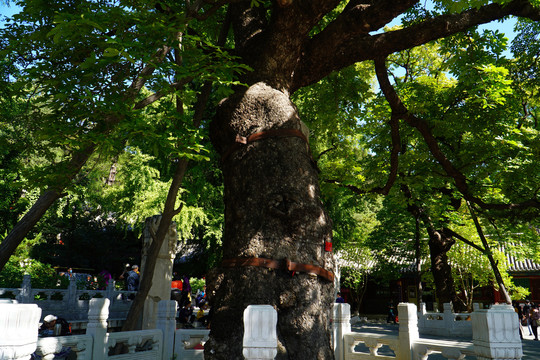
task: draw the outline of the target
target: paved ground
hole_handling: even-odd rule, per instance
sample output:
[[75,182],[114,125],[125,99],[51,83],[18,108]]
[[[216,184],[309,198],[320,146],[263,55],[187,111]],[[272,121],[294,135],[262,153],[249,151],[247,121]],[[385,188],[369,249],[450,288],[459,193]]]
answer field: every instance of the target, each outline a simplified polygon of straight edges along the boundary
[[[398,325],[382,323],[359,323],[352,326],[352,330],[356,332],[371,332],[376,333],[398,335]],[[534,337],[529,335],[527,331],[522,341],[523,353],[522,360],[540,360],[540,341],[533,341]],[[379,350],[379,355],[393,355],[393,352],[387,348],[384,347]],[[437,354],[433,354],[428,357],[428,360],[445,360],[447,359]],[[367,348],[360,346],[355,350],[357,351],[368,352]],[[466,357],[465,360],[475,360],[475,357]],[[429,337],[433,339],[437,337]]]

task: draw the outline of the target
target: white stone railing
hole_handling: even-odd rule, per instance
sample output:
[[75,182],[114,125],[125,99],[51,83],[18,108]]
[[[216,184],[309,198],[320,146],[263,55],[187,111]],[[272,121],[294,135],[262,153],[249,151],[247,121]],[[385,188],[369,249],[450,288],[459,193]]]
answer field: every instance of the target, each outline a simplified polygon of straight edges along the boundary
[[[399,326],[399,336],[364,333],[355,333],[350,331],[350,309],[349,304],[335,304],[333,316],[333,341],[336,360],[426,360],[430,354],[438,353],[447,359],[461,360],[466,356],[474,356],[479,359],[507,360],[512,359],[519,360],[523,355],[521,341],[519,337],[517,316],[512,307],[508,305],[493,305],[491,309],[479,309],[471,314],[472,332],[472,341],[459,341],[438,339],[434,340],[420,338],[418,328],[418,316],[416,305],[401,302],[398,306]],[[385,345],[392,351],[394,355],[384,355],[378,354],[379,349]],[[369,352],[355,351],[356,346],[362,342],[369,350]]]
[[[111,300],[104,298],[90,300],[86,335],[37,339],[40,309],[32,304],[20,304],[2,303],[0,327],[0,358],[24,359],[35,350],[46,359],[50,359],[63,348],[70,347],[77,355],[77,359],[100,360],[133,360],[146,359],[150,360],[189,359],[204,359],[203,348],[210,332],[205,329],[175,329],[176,302],[163,300],[159,303],[155,329],[125,332],[107,333],[108,310]],[[418,313],[415,304],[400,303],[398,307],[399,323],[399,334],[395,335],[351,332],[349,304],[335,304],[333,319],[333,343],[336,360],[426,360],[430,354],[437,353],[448,359],[460,360],[469,355],[484,360],[522,359],[521,341],[519,337],[517,315],[510,305],[494,305],[491,309],[477,310],[471,314],[473,336],[471,341],[433,340],[420,338],[418,330]],[[244,315],[244,329],[248,329],[244,335],[244,354],[249,353],[248,359],[273,359],[277,350],[277,338],[275,332],[277,314],[272,307],[265,305],[249,306]],[[382,346],[388,347],[392,353],[384,355],[379,353]],[[363,343],[369,351],[355,351],[357,345]]]
[[174,352],[178,357],[178,359],[195,360],[204,360],[204,345],[208,338],[210,330],[206,329],[178,329],[175,333],[175,347]]
[[[418,321],[419,333],[422,335],[431,335],[451,337],[459,337],[472,338],[472,330],[471,313],[454,313],[450,303],[443,304],[445,310],[441,313],[437,312],[427,312],[425,304],[422,302],[418,314]],[[479,304],[475,303],[473,306],[474,311],[480,310]]]
[[77,356],[77,360],[92,360],[92,349],[93,339],[91,335],[74,335],[72,336],[50,337],[38,338],[36,353],[41,356],[43,360],[49,360],[54,358],[55,354],[61,352],[63,348],[69,347]]
[[[143,359],[153,360],[162,358],[162,348],[163,334],[160,329],[153,329],[149,330],[131,331],[125,332],[109,333],[106,338],[105,345],[105,349],[108,350],[103,359],[124,359],[128,360]],[[114,350],[119,347],[124,351],[122,351],[118,354],[114,354]]]
[[25,275],[22,283],[21,288],[4,288],[0,289],[0,296],[9,293],[13,294],[18,302],[28,304],[33,303],[38,305],[42,310],[42,317],[52,313],[69,321],[86,320],[89,307],[89,300],[93,298],[106,298],[110,300],[111,306],[109,311],[113,319],[125,319],[131,305],[131,301],[127,298],[137,292],[116,290],[114,281],[110,281],[105,290],[99,290],[77,289],[77,282],[75,278],[71,278],[68,289],[36,289],[31,287],[31,282],[30,275]]

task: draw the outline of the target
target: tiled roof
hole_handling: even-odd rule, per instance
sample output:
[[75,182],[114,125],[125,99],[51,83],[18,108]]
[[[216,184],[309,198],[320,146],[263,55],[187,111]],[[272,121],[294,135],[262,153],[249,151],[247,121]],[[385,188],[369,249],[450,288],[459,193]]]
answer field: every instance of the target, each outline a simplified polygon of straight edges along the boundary
[[[517,260],[515,256],[508,254],[506,254],[509,266],[507,271],[511,273],[534,272],[540,271],[540,264],[528,259]],[[408,253],[406,252],[402,254],[396,252],[385,260],[388,262],[401,266],[400,272],[404,273],[416,271],[416,265],[412,253]],[[377,259],[373,257],[362,263],[357,263],[338,258],[339,266],[347,266],[359,269],[365,269],[369,271],[376,267],[377,263]],[[420,262],[423,264],[430,259],[423,258]],[[473,252],[474,256],[482,256],[477,252]],[[499,250],[504,251],[504,248]]]
[[507,257],[510,267],[509,265],[508,271],[511,272],[525,272],[540,271],[540,264],[536,263],[529,259],[519,260],[517,260],[514,256],[510,255],[507,255]]

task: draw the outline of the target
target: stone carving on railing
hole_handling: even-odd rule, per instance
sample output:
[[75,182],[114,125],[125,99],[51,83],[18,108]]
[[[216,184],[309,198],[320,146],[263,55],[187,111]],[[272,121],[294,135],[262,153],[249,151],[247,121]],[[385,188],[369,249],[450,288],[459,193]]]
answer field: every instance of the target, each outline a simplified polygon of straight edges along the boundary
[[422,343],[415,344],[413,360],[427,360],[430,354],[441,354],[445,358],[451,360],[461,360],[468,356],[475,356],[474,348],[471,343],[455,342],[447,341],[443,342],[432,340],[422,340]]
[[[108,334],[105,346],[107,353],[104,359],[126,359],[130,360],[134,358],[133,354],[137,354],[137,359],[162,359],[162,350],[160,346],[163,335],[161,330],[155,329],[150,330],[145,330],[121,332]],[[120,354],[116,354],[115,351],[119,348],[121,348]]]
[[187,360],[204,360],[204,345],[208,339],[210,330],[206,329],[178,329],[175,333],[175,345],[174,354],[178,356],[178,359]]
[[[471,313],[454,313],[451,303],[447,303],[443,304],[444,310],[442,313],[432,312],[427,312],[425,303],[422,302],[418,313],[418,319],[419,333],[423,335],[431,335],[455,337],[472,337]],[[473,306],[474,311],[479,310],[479,304],[475,303]]]

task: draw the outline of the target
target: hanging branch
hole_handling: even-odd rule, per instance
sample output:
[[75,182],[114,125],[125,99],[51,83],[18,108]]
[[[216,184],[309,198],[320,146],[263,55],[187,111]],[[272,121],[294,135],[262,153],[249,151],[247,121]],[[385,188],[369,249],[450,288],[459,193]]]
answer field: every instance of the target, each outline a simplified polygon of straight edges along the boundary
[[427,122],[411,113],[408,110],[391,84],[388,78],[388,73],[385,62],[385,58],[380,58],[375,60],[375,68],[378,81],[381,89],[392,110],[393,113],[400,114],[402,119],[408,124],[418,130],[422,136],[431,153],[444,170],[446,174],[452,178],[456,187],[461,193],[465,200],[469,201],[479,206],[484,209],[509,210],[531,208],[529,207],[540,208],[540,201],[535,198],[519,203],[502,204],[486,203],[481,199],[471,194],[469,188],[465,175],[457,169],[442,151]]
[[512,304],[511,299],[508,293],[503,281],[502,276],[498,268],[498,263],[494,260],[492,251],[483,232],[482,228],[475,213],[471,205],[467,200],[467,205],[470,213],[473,220],[479,236],[485,249],[487,255],[494,272],[495,277],[500,289],[500,291],[503,295],[507,304]]

